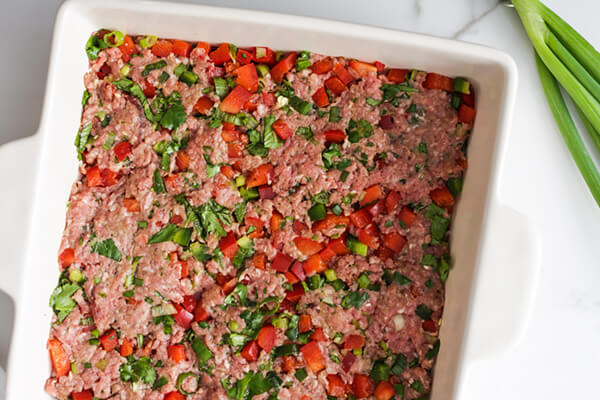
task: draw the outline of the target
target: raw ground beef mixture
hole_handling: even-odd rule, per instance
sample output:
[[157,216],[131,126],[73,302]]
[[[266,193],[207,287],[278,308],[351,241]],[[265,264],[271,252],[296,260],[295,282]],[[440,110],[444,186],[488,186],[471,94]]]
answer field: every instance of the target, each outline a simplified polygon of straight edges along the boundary
[[61,276],[49,302],[54,312],[48,345],[53,370],[45,389],[57,399],[168,399],[327,399],[338,398],[417,399],[430,392],[444,300],[444,286],[450,267],[448,226],[466,165],[465,150],[474,115],[474,97],[467,80],[414,70],[389,69],[379,62],[370,63],[303,52],[276,52],[266,47],[241,49],[226,43],[217,46],[102,31],[90,36],[86,49],[90,62],[84,81],[83,112],[75,143],[81,175],[72,187],[59,257]]

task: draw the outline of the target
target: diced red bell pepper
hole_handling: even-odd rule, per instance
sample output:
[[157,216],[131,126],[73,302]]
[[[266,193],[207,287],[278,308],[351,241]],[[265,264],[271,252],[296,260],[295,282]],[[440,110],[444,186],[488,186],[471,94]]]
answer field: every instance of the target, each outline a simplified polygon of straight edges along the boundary
[[341,143],[345,140],[346,136],[346,135],[342,130],[336,129],[331,129],[329,130],[328,130],[323,133],[325,137],[327,143]]
[[282,82],[285,75],[288,72],[295,66],[297,56],[296,52],[292,52],[280,61],[271,69],[270,74],[274,82],[278,83],[278,84]]
[[464,123],[472,124],[474,122],[475,114],[475,109],[463,103],[463,104],[460,105],[458,112],[458,121]]
[[263,47],[255,47],[253,57],[256,63],[262,63],[270,65],[274,64],[276,60],[276,56],[275,52],[268,47],[261,46]]
[[54,339],[50,339],[47,343],[47,348],[49,351],[51,362],[57,377],[67,376],[71,368],[70,363],[69,357],[64,349],[62,343],[58,340]]
[[210,51],[210,43],[201,41],[196,43],[196,48],[204,49],[205,55],[206,53],[207,57]]
[[236,69],[233,73],[235,77],[235,83],[243,87],[251,93],[256,93],[258,86],[258,77],[255,65],[252,63],[244,65]]
[[376,250],[379,246],[379,241],[377,228],[373,224],[369,224],[364,228],[358,230],[358,237],[359,241],[367,245],[370,249]]
[[141,83],[141,87],[144,94],[147,98],[151,98],[155,96],[156,94],[156,89],[154,85],[150,83],[147,79],[144,79]]
[[340,376],[335,374],[329,374],[327,377],[328,384],[327,393],[330,396],[337,398],[344,398],[347,393],[347,386]]
[[318,328],[315,328],[313,333],[310,338],[313,341],[320,342],[324,342],[328,340],[327,336],[325,335],[323,329],[320,327],[316,327]]
[[365,342],[365,337],[361,335],[353,334],[351,334],[346,337],[343,344],[343,349],[350,350],[355,350],[360,349],[364,346]]
[[340,78],[336,77],[329,77],[324,83],[325,87],[330,90],[333,94],[338,95],[340,94],[348,88],[346,86]]
[[312,96],[312,98],[315,103],[318,107],[325,107],[330,104],[329,103],[329,98],[326,91],[324,86],[323,86],[317,90]]
[[346,85],[347,85],[355,79],[353,77],[343,65],[339,63],[338,63],[334,66],[333,70],[334,74]]
[[430,320],[423,321],[422,326],[423,330],[430,333],[434,333],[438,330],[437,329],[435,322],[433,320],[429,319]]
[[312,324],[312,320],[309,314],[301,314],[299,318],[298,327],[298,331],[301,333],[307,332],[311,330],[313,325]]
[[186,360],[185,347],[185,345],[181,344],[176,344],[174,345],[168,345],[167,348],[167,352],[168,356],[173,362],[178,363]]
[[185,260],[180,260],[178,262],[180,269],[180,279],[183,279],[189,276],[189,271],[188,262]]
[[350,216],[350,220],[355,227],[359,228],[363,228],[372,222],[372,216],[370,212],[365,208],[363,208],[353,212]]
[[235,131],[235,126],[233,127],[227,126],[229,125],[228,123],[226,127],[224,124],[221,134],[222,139],[227,143],[238,141],[240,140],[240,134],[236,129]]
[[434,73],[428,73],[424,82],[423,87],[427,89],[437,89],[444,90],[450,92],[454,91],[454,80],[446,76]]
[[301,237],[297,237],[292,240],[298,250],[303,256],[308,257],[316,254],[323,249],[323,244],[307,238]]
[[372,203],[382,198],[383,198],[383,192],[380,186],[378,185],[375,185],[371,186],[365,190],[365,194],[359,202],[360,206],[363,207],[368,204]]
[[375,389],[374,394],[376,400],[388,400],[392,399],[395,395],[396,394],[395,390],[393,386],[390,382],[386,381],[381,381],[379,383]]
[[350,254],[351,251],[348,249],[345,243],[346,239],[344,235],[340,237],[335,239],[331,239],[328,244],[327,247],[331,249],[335,252],[336,255],[343,255]]
[[259,355],[260,349],[256,340],[253,340],[246,344],[246,345],[242,350],[240,354],[245,359],[249,362],[253,362],[257,360]]
[[337,216],[334,214],[328,214],[324,219],[313,224],[312,230],[315,232],[319,231],[320,232],[327,236],[331,236],[338,233],[340,229],[346,230],[350,222],[350,218],[343,215]]
[[190,162],[190,158],[186,151],[182,150],[176,153],[176,159],[175,157],[176,165],[180,171],[185,171],[189,168]]
[[71,395],[72,400],[93,400],[93,394],[91,390],[83,390],[85,391],[77,392],[72,392]]
[[471,86],[469,94],[466,94],[462,93],[461,95],[461,99],[462,103],[470,107],[474,107],[475,105],[475,95],[473,87]]
[[127,357],[132,354],[133,354],[133,347],[131,343],[128,339],[124,339],[120,346],[119,352],[122,357]]
[[314,341],[310,341],[305,345],[300,348],[302,354],[307,365],[315,374],[325,368],[325,361],[318,343]]
[[371,73],[376,73],[378,72],[377,67],[372,64],[367,63],[355,60],[350,60],[349,65],[349,67],[353,69],[359,76],[359,77],[363,77]]
[[241,158],[243,157],[243,153],[244,147],[241,143],[237,142],[230,142],[232,143],[227,143],[228,155],[229,158]]
[[152,46],[151,51],[155,56],[160,57],[166,57],[173,52],[173,45],[171,41],[167,40],[159,40]]
[[384,211],[385,207],[385,203],[383,199],[381,199],[376,202],[366,207],[365,207],[368,211],[373,217],[376,217]]
[[276,102],[276,98],[274,94],[269,92],[263,92],[262,95],[264,104],[269,107],[270,107],[274,106]]
[[237,283],[237,278],[234,276],[225,275],[218,273],[217,274],[215,278],[217,282],[221,287],[225,295],[229,294],[235,287]]
[[401,83],[405,82],[409,71],[406,69],[390,69],[387,73],[387,79],[394,83]]
[[255,230],[249,234],[247,235],[251,238],[258,238],[264,236],[263,227],[264,227],[264,223],[261,219],[254,217],[247,217],[245,218],[245,222],[248,230],[251,226],[255,228]]
[[115,329],[111,329],[108,331],[103,335],[99,338],[101,344],[104,350],[108,352],[114,350],[118,345],[118,338]]
[[272,128],[274,129],[276,133],[282,140],[286,140],[288,138],[293,135],[294,132],[292,130],[283,120],[279,119],[272,124]]
[[208,320],[210,317],[204,307],[203,307],[201,303],[198,303],[194,311],[194,321],[196,322],[200,322]]
[[253,54],[249,51],[244,49],[238,49],[236,57],[236,61],[241,65],[248,65],[252,62],[253,58]]
[[113,148],[113,151],[117,160],[121,162],[122,161],[131,153],[132,147],[130,143],[125,141],[120,143]]
[[405,246],[407,242],[405,237],[396,232],[392,232],[387,234],[383,235],[383,242],[385,246],[391,250],[396,253],[400,253]]
[[281,366],[283,371],[286,372],[294,372],[297,368],[300,365],[294,356],[283,356]]
[[136,54],[137,50],[136,46],[131,37],[125,34],[123,44],[122,43],[119,47],[120,52],[121,50],[122,57],[121,57],[124,62],[129,62],[131,55]]
[[118,173],[107,168],[100,170],[103,186],[107,186],[105,187],[111,186],[117,183],[119,177]]
[[229,179],[233,179],[237,174],[236,172],[231,166],[227,165],[223,165],[220,169],[220,173],[224,175],[225,177]]
[[290,269],[291,272],[297,277],[299,281],[304,281],[306,277],[304,270],[303,264],[299,261],[295,261]]
[[297,219],[295,219],[292,225],[293,232],[300,235],[308,229],[308,226],[304,223],[300,221]]
[[357,357],[351,352],[348,352],[343,358],[341,362],[341,367],[344,372],[348,372],[356,360]]
[[126,210],[133,213],[135,212],[139,212],[141,208],[138,200],[134,198],[124,198],[123,200],[123,204]]
[[224,255],[229,259],[233,259],[238,249],[237,238],[236,240],[235,234],[230,230],[225,237],[221,238],[218,245]]
[[387,196],[385,202],[386,208],[388,213],[393,213],[397,205],[401,202],[402,198],[402,196],[396,191],[390,191],[390,192]]
[[306,260],[303,264],[303,266],[306,276],[311,276],[317,273],[320,273],[326,270],[326,266],[324,262],[319,254],[315,254]]
[[171,391],[165,395],[163,400],[185,400],[185,396],[183,395],[178,391]]
[[66,248],[58,255],[58,260],[61,266],[64,268],[68,267],[68,266],[72,265],[75,260],[75,256],[74,249],[70,248]]
[[360,374],[355,374],[352,386],[354,396],[359,399],[369,397],[373,392],[373,382],[368,375]]
[[267,163],[259,166],[252,170],[246,181],[246,186],[249,188],[256,187],[264,185],[268,185],[272,183],[273,178],[274,174],[274,169],[271,163]]
[[289,284],[293,285],[299,282],[301,282],[300,281],[296,275],[292,272],[289,270],[284,273],[284,276]]
[[219,105],[219,109],[224,112],[232,114],[236,114],[240,112],[245,104],[249,100],[251,96],[250,92],[243,87],[238,85],[231,91]]
[[333,259],[336,255],[336,252],[328,246],[318,253],[323,263],[327,263]]
[[194,296],[189,295],[185,295],[183,298],[183,302],[181,303],[182,307],[188,311],[189,312],[193,313],[197,305],[197,301]]
[[230,48],[229,43],[222,43],[218,48],[213,51],[209,53],[209,57],[212,62],[216,65],[222,66],[226,62],[231,61]]
[[289,302],[293,303],[297,303],[302,296],[303,296],[305,292],[303,287],[300,283],[296,283],[298,284],[293,285],[292,290],[286,292],[286,296],[285,297]]
[[173,54],[184,57],[189,57],[190,52],[192,47],[191,44],[185,41],[176,39],[172,41]]
[[286,254],[282,253],[278,251],[275,256],[271,264],[271,268],[279,272],[286,272],[290,267],[293,261],[291,257]]
[[252,261],[252,265],[256,268],[261,270],[265,270],[266,268],[266,255],[263,253],[255,253],[253,256]]
[[283,216],[277,212],[275,211],[274,211],[270,219],[270,229],[272,233],[281,229],[281,224],[283,220]]
[[327,58],[322,59],[312,64],[310,68],[311,68],[312,72],[316,74],[324,74],[332,70],[333,68],[333,61],[331,58],[327,57]]
[[92,166],[94,167],[89,167],[86,171],[86,175],[88,187],[100,187],[104,186],[104,185],[100,169],[98,166]]
[[174,320],[184,329],[189,329],[191,324],[195,317],[192,313],[186,310],[185,308],[178,304],[174,304],[174,306],[177,311],[177,313],[173,315]]
[[346,397],[348,390],[348,386],[342,379],[339,375],[329,374],[327,377],[327,394],[330,396],[338,398],[338,397],[342,398]]
[[275,328],[271,325],[266,325],[261,328],[258,334],[257,338],[257,342],[258,346],[262,348],[265,352],[269,353],[274,346],[276,337],[276,332]]
[[378,73],[382,72],[385,69],[386,65],[378,61],[376,61],[372,64],[376,67]]
[[199,113],[205,115],[209,115],[212,107],[214,103],[209,97],[205,96],[201,97],[200,97],[194,106],[194,110],[195,110]]
[[442,186],[431,191],[430,196],[433,202],[440,207],[445,208],[451,208],[454,204],[454,198],[449,190],[446,186]]
[[409,207],[405,206],[403,206],[398,216],[400,220],[404,223],[404,225],[408,227],[412,225],[416,220],[417,216]]

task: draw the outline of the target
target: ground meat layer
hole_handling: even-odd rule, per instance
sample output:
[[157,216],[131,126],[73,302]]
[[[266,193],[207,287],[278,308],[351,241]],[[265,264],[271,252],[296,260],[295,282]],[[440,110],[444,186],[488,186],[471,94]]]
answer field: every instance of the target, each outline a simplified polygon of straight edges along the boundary
[[382,65],[301,52],[275,52],[265,46],[241,50],[230,44],[213,45],[100,32],[93,34],[86,48],[91,65],[84,79],[83,115],[76,141],[81,173],[71,192],[59,258],[61,276],[50,301],[55,314],[48,343],[53,369],[45,389],[57,399],[258,399],[393,398],[416,399],[429,393],[443,308],[445,280],[450,267],[448,226],[466,165],[465,148],[474,116],[473,95],[467,81],[415,70],[389,69]]

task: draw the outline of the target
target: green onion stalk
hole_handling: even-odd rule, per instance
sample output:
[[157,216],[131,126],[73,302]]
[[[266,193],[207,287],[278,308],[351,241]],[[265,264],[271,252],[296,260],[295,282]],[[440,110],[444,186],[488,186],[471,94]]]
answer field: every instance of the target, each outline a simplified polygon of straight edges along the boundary
[[519,15],[536,53],[536,64],[542,85],[551,110],[565,142],[593,197],[600,207],[600,174],[587,148],[574,123],[560,90],[561,85],[575,104],[581,118],[596,147],[600,150],[600,53],[586,40],[568,24],[538,0],[511,0]]

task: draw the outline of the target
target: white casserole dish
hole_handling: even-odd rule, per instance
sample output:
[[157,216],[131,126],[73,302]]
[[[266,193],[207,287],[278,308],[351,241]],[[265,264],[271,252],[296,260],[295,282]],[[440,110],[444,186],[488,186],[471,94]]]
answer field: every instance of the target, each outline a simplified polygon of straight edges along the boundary
[[0,176],[5,193],[0,198],[0,212],[4,220],[0,227],[0,253],[3,257],[0,273],[0,288],[13,299],[14,317],[7,373],[7,400],[28,399],[50,399],[42,387],[51,370],[45,348],[51,316],[48,299],[58,279],[57,251],[64,225],[65,204],[77,171],[77,161],[72,142],[80,120],[83,77],[88,61],[83,47],[91,32],[103,27],[119,29],[126,32],[213,42],[231,42],[242,47],[262,44],[277,49],[300,49],[367,60],[378,60],[390,66],[414,68],[467,77],[476,87],[478,112],[468,153],[469,167],[453,227],[451,250],[456,264],[448,280],[444,321],[440,334],[442,344],[434,375],[432,400],[461,398],[461,387],[468,383],[468,371],[479,360],[498,356],[515,344],[524,328],[534,294],[535,275],[539,266],[539,246],[535,230],[525,217],[502,205],[496,182],[503,160],[504,139],[509,128],[517,85],[517,72],[514,62],[504,53],[485,47],[426,36],[316,19],[230,9],[156,2],[107,0],[99,1],[69,0],[62,5],[56,19],[43,115],[38,133],[32,137],[0,147]]

